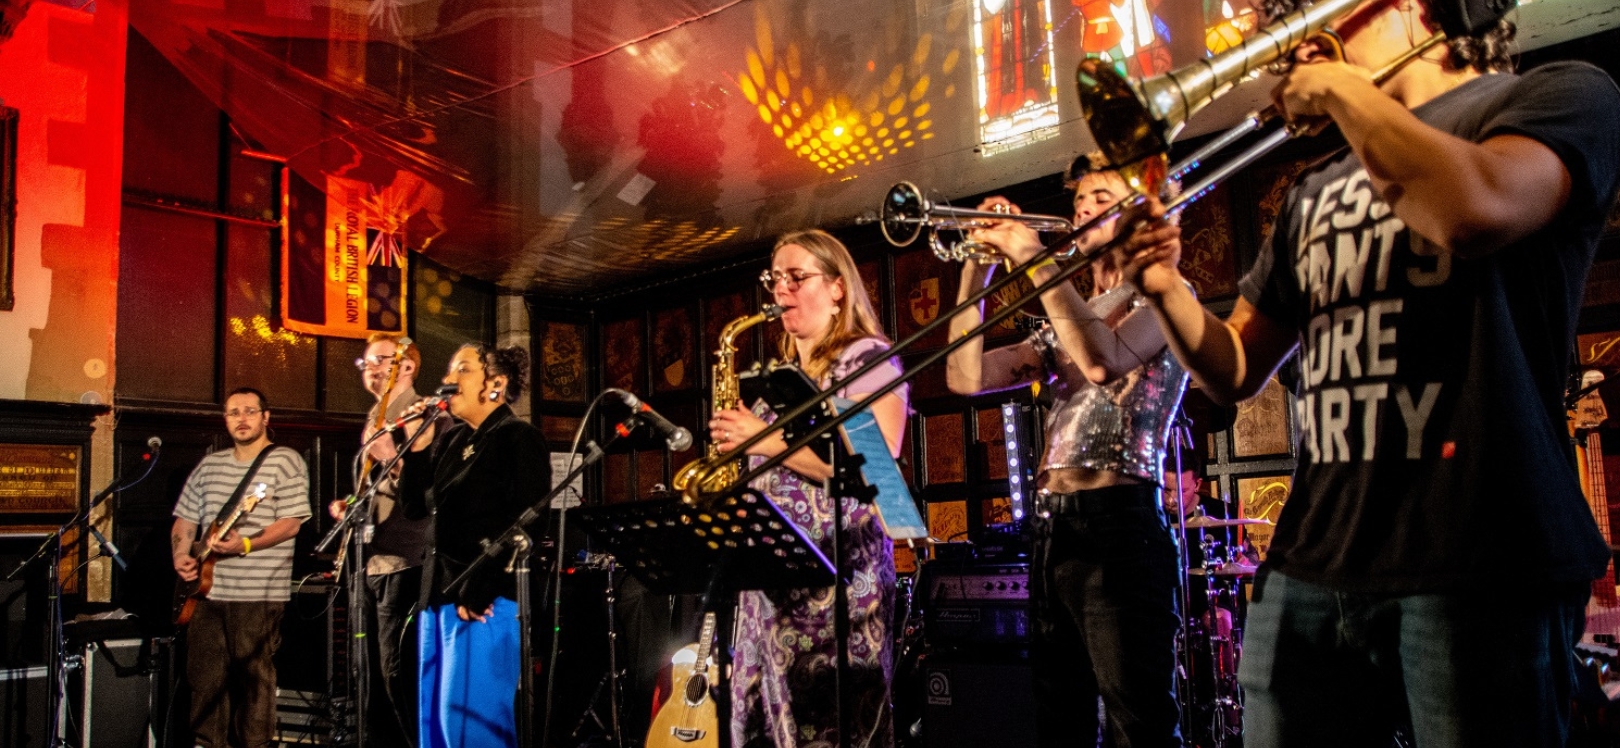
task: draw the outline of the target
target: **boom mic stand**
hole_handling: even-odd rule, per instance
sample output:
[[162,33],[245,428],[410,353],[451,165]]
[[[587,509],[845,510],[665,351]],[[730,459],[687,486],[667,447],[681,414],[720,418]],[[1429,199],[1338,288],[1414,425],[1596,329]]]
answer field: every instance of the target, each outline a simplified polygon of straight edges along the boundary
[[146,468],[134,481],[121,486],[117,477],[87,503],[85,507],[47,537],[31,556],[18,565],[4,579],[12,582],[34,563],[47,562],[47,628],[50,633],[48,656],[48,745],[66,747],[62,711],[68,672],[81,664],[79,657],[69,657],[66,651],[61,602],[63,594],[60,567],[62,556],[62,539],[66,533],[81,526],[87,529],[99,544],[99,555],[111,558],[122,568],[128,568],[115,547],[90,524],[90,518],[96,508],[112,495],[137,485],[151,474],[161,454],[161,442],[156,442],[145,456]]
[[[355,745],[366,748],[366,726],[370,704],[370,679],[371,671],[368,624],[364,602],[370,591],[361,580],[366,569],[365,548],[367,540],[364,532],[353,532],[348,534],[351,547],[345,560],[351,570],[348,576],[349,593],[348,598],[350,628],[348,639],[354,698],[351,711],[355,716]],[[314,553],[330,553],[345,533],[361,523],[362,517],[369,521],[380,481],[374,480],[350,504],[342,520],[336,523],[316,545]],[[377,468],[377,475],[388,475],[426,429],[419,428],[398,448],[394,457]],[[395,429],[380,429],[364,442],[354,458],[354,485],[359,485],[362,477],[359,473],[364,456],[373,442],[385,435],[391,435]],[[432,411],[428,421],[439,411]]]

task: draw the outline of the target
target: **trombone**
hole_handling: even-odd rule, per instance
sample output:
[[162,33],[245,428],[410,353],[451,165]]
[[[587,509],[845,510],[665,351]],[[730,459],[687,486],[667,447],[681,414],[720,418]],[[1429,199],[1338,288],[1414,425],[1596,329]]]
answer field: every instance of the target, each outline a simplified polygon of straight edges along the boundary
[[[1328,25],[1361,4],[1364,0],[1322,0],[1289,14],[1226,52],[1138,83],[1129,82],[1099,59],[1081,62],[1077,78],[1083,113],[1104,156],[1117,168],[1136,192],[1071,230],[1026,261],[1024,268],[1051,260],[1064,260],[1053,276],[985,318],[977,327],[949,336],[948,344],[920,358],[901,376],[876,389],[862,403],[873,403],[960,347],[1019,311],[1021,306],[1060,285],[1131,234],[1124,230],[1113,239],[1082,250],[1077,242],[1086,233],[1108,221],[1146,209],[1149,194],[1159,194],[1170,183],[1169,142],[1192,115],[1253,72],[1290,54],[1299,44],[1323,32]],[[839,380],[815,397],[780,415],[775,423],[737,446],[740,454],[818,408],[842,388],[917,345],[962,310],[981,301],[1024,277],[1011,271],[980,288],[957,307],[942,314],[890,348],[890,356],[877,357]],[[948,208],[936,217],[913,184],[907,189],[891,189],[884,205],[884,235],[916,237],[923,226],[973,227],[968,221],[1019,219],[1014,215]],[[858,407],[825,419],[789,443],[786,449],[740,475],[729,487],[711,494],[702,491],[705,480],[694,480],[682,500],[702,505],[735,492],[782,463],[797,450],[815,443],[854,415]],[[1178,212],[1226,179],[1298,132],[1283,127],[1165,204],[1167,214]],[[1445,38],[1438,33],[1378,72],[1374,82],[1380,82]],[[734,453],[726,453],[698,469],[700,475],[730,462]],[[1217,138],[1230,145],[1252,129]]]

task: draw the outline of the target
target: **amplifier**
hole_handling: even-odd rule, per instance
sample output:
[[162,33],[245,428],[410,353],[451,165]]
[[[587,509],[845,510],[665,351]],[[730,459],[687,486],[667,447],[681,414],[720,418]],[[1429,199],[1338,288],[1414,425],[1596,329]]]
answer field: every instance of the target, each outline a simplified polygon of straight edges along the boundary
[[926,603],[923,629],[929,642],[935,645],[962,644],[1022,644],[1028,642],[1030,634],[1028,564],[991,564],[947,567],[941,570],[937,563],[925,565],[922,576]]

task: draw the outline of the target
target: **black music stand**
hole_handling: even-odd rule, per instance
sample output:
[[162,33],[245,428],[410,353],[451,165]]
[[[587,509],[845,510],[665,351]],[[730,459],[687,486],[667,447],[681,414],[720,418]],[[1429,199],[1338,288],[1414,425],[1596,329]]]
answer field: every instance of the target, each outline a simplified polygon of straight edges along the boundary
[[718,744],[724,748],[730,745],[730,692],[731,638],[736,591],[828,587],[836,582],[835,566],[779,508],[756,490],[748,488],[701,508],[673,498],[572,509],[585,531],[604,543],[619,563],[656,593],[667,595],[705,593],[705,611],[714,613],[720,646],[716,646],[715,704],[723,725],[719,727]]

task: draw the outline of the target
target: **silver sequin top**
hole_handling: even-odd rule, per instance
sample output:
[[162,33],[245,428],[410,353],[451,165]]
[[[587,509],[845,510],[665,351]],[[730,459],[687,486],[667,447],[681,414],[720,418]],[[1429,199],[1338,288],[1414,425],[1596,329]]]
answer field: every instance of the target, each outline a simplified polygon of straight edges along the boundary
[[[1058,344],[1049,326],[1032,335],[1030,342],[1056,370],[1052,372],[1053,406],[1047,415],[1047,446],[1041,469],[1078,468],[1116,472],[1156,483],[1160,480],[1169,426],[1189,378],[1167,345],[1141,366],[1103,385],[1090,382]],[[1145,299],[1125,285],[1091,299],[1090,306],[1105,319],[1123,302],[1135,309],[1145,303]]]

